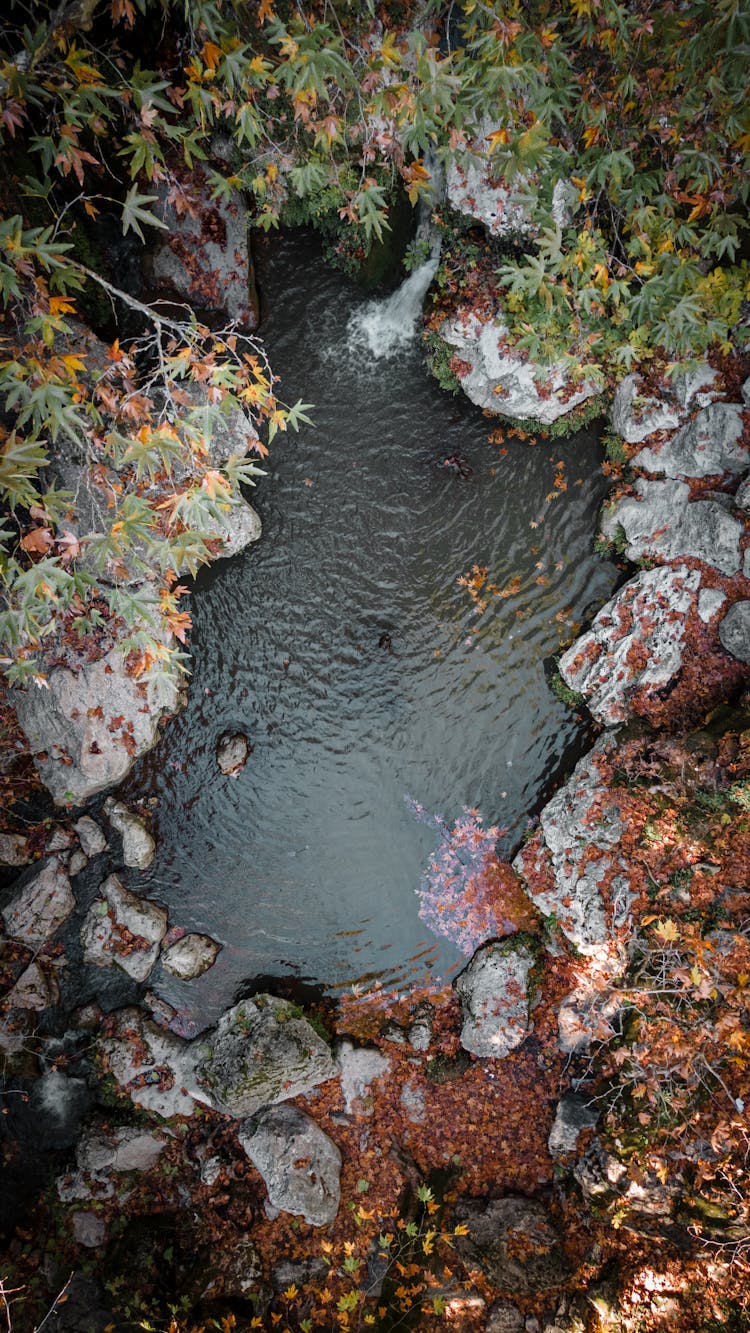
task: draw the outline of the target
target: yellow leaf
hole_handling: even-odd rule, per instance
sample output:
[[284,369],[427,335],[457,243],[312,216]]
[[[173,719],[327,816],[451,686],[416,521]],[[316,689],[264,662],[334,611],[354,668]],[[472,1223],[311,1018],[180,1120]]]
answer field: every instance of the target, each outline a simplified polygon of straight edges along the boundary
[[49,300],[50,315],[71,314],[75,313],[75,304],[67,298],[62,296],[51,296]]
[[671,942],[679,938],[679,931],[674,921],[669,918],[658,923],[655,927],[655,934],[666,943]]

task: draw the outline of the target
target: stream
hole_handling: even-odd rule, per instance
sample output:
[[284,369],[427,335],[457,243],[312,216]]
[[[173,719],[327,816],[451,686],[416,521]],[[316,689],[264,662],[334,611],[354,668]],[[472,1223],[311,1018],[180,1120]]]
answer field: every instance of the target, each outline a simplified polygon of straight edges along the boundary
[[[465,960],[454,941],[437,936],[420,918],[417,891],[438,838],[434,826],[415,819],[410,800],[452,822],[469,806],[506,831],[500,849],[511,852],[544,793],[575,759],[586,736],[584,725],[550,692],[545,669],[564,641],[609,597],[617,572],[592,551],[598,507],[607,488],[596,433],[585,432],[566,442],[487,441],[496,424],[463,398],[451,398],[428,374],[402,307],[372,304],[351,281],[324,264],[316,237],[299,231],[260,243],[257,267],[264,311],[262,330],[282,400],[311,402],[314,427],[275,440],[269,472],[251,497],[263,520],[264,536],[255,548],[200,574],[191,602],[193,666],[187,707],[131,775],[122,796],[152,798],[158,849],[149,877],[130,874],[138,890],[169,905],[171,923],[210,933],[224,945],[216,965],[196,982],[155,975],[158,993],[206,1023],[216,1018],[248,979],[283,976],[322,985],[330,992],[449,976]],[[254,749],[245,768],[234,780],[218,772],[215,742],[226,731],[244,731]],[[495,589],[481,615],[459,578],[484,567]]]

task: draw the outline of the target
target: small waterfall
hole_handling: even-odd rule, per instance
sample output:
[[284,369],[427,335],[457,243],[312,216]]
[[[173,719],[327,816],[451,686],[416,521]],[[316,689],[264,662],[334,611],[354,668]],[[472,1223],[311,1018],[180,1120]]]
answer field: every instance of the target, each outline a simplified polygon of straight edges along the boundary
[[[428,202],[420,202],[420,213],[415,240],[429,243],[429,258],[409,275],[391,295],[383,299],[370,301],[352,316],[347,329],[349,346],[352,353],[366,351],[376,359],[388,358],[412,343],[426,293],[438,268],[442,237],[432,225],[431,216],[435,196]],[[436,165],[425,158],[425,165],[430,169],[438,194],[440,187],[439,175]]]

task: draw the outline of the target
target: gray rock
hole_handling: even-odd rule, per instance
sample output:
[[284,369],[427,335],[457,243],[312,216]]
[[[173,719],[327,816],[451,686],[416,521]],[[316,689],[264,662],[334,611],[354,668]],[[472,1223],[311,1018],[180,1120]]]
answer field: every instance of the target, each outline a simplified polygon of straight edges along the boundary
[[491,943],[481,946],[468,965],[453,982],[462,1002],[463,1020],[460,1041],[465,1050],[482,1057],[503,1058],[524,1041],[530,1029],[529,1016],[528,977],[534,962],[533,954],[523,945],[514,945],[512,938],[501,944]]
[[216,752],[217,763],[222,773],[234,777],[239,773],[246,763],[250,750],[249,743],[246,736],[241,733],[226,733],[218,740]]
[[571,1093],[562,1098],[557,1107],[555,1118],[548,1140],[548,1146],[551,1157],[557,1159],[574,1153],[581,1133],[585,1130],[594,1127],[599,1117],[598,1111],[586,1102],[584,1097]]
[[192,980],[201,975],[213,965],[222,947],[219,943],[206,935],[194,933],[185,935],[162,952],[161,960],[164,967],[175,975],[184,980]]
[[57,858],[52,858],[39,870],[37,864],[21,878],[20,887],[14,886],[14,895],[0,912],[7,935],[33,946],[41,946],[51,938],[75,908],[75,902],[68,875]]
[[507,183],[491,154],[487,136],[499,127],[489,119],[485,119],[472,138],[466,151],[449,165],[446,175],[446,198],[449,205],[457,211],[482,223],[493,236],[522,238],[532,235],[528,194],[530,181],[526,175],[517,175],[511,183]]
[[314,1226],[323,1226],[333,1221],[338,1211],[340,1196],[341,1155],[337,1147],[310,1117],[288,1104],[268,1108],[255,1119],[243,1122],[239,1131],[240,1144],[263,1178],[271,1205],[279,1210],[304,1217],[305,1221]]
[[544,1206],[538,1201],[519,1196],[510,1195],[500,1199],[481,1200],[469,1199],[460,1201],[456,1208],[456,1222],[468,1227],[468,1235],[457,1240],[456,1246],[463,1258],[478,1265],[493,1286],[509,1292],[529,1294],[544,1291],[563,1283],[569,1274],[570,1269],[563,1252],[561,1236],[551,1222]]
[[699,573],[684,566],[665,566],[640,572],[619,590],[596,616],[590,629],[576,640],[559,660],[560,676],[569,687],[585,697],[592,715],[605,726],[613,726],[631,717],[631,701],[645,686],[655,690],[675,678],[683,664],[686,620],[700,583]]
[[611,428],[629,444],[636,444],[657,431],[676,429],[685,415],[679,404],[671,401],[641,394],[642,378],[634,373],[625,377],[616,390],[611,411]]
[[335,1066],[328,1046],[289,1002],[270,995],[257,995],[234,1006],[223,1015],[216,1029],[197,1040],[197,1079],[203,1098],[220,1111],[238,1117],[249,1116],[262,1107],[300,1095],[335,1075]]
[[212,558],[230,558],[237,555],[259,540],[262,534],[262,522],[256,510],[242,496],[235,496],[229,509],[223,514],[211,520],[203,526],[206,537],[220,539],[222,543],[221,553]]
[[[123,780],[137,758],[153,746],[158,736],[158,721],[165,713],[177,710],[179,698],[176,680],[163,674],[139,681],[128,674],[123,656],[114,648],[98,661],[84,664],[75,672],[66,667],[54,667],[47,673],[47,690],[13,688],[11,698],[41,777],[57,804],[82,803],[89,797]],[[122,718],[120,729],[111,729],[116,718]],[[122,742],[125,734],[129,737],[127,746]]]
[[[341,1041],[336,1048],[336,1063],[338,1068],[346,1114],[354,1113],[357,1101],[361,1104],[368,1094],[370,1087],[374,1080],[388,1072],[392,1063],[376,1049],[356,1047],[349,1041]],[[371,1111],[360,1105],[360,1111],[370,1115]]]
[[79,1170],[90,1176],[105,1176],[112,1172],[120,1173],[134,1171],[141,1172],[149,1170],[156,1163],[168,1142],[162,1133],[133,1126],[121,1126],[114,1128],[102,1126],[87,1133],[79,1142],[76,1152],[76,1159]]
[[691,370],[686,369],[675,374],[672,380],[672,384],[675,396],[682,407],[688,409],[692,406],[694,401],[700,406],[707,406],[710,399],[716,391],[713,387],[717,377],[717,373],[707,362],[698,365]]
[[[602,801],[602,779],[596,760],[616,744],[616,734],[603,736],[575,768],[571,777],[546,805],[541,813],[539,835],[523,847],[513,862],[514,869],[525,879],[529,896],[544,916],[554,916],[567,939],[583,954],[597,956],[606,951],[609,939],[608,921],[599,887],[613,863],[612,854],[622,834],[622,823],[617,802]],[[545,869],[552,880],[549,888],[537,887]]]
[[615,990],[605,987],[582,984],[562,1001],[558,1011],[558,1046],[563,1053],[585,1054],[594,1042],[608,1041],[615,1033],[615,1022],[623,1007],[622,995]]
[[500,1301],[493,1304],[488,1313],[488,1317],[484,1333],[523,1333],[526,1326],[524,1316],[517,1307],[506,1301]]
[[746,513],[750,513],[750,478],[746,478],[740,485],[734,497],[734,502],[736,507]]
[[635,482],[635,494],[623,497],[602,512],[601,528],[605,537],[614,542],[622,529],[627,543],[625,553],[632,560],[654,558],[664,562],[692,558],[709,565],[730,576],[736,574],[740,567],[740,540],[743,534],[743,525],[714,500],[697,500],[691,503],[689,487],[683,482],[671,480],[653,481],[640,478]]
[[601,391],[592,378],[593,367],[587,367],[589,378],[584,378],[577,387],[573,387],[567,363],[535,364],[507,345],[507,326],[499,319],[483,321],[471,309],[461,310],[441,327],[441,336],[469,368],[458,375],[461,386],[472,402],[491,412],[519,420],[534,420],[549,425]]
[[750,665],[750,600],[742,600],[733,604],[719,625],[719,638],[723,647],[740,662]]
[[418,1084],[412,1081],[408,1081],[403,1085],[400,1096],[399,1101],[407,1118],[414,1123],[423,1123],[426,1117],[426,1103],[424,1091]]
[[108,843],[102,830],[95,820],[89,816],[84,815],[75,822],[73,826],[78,836],[81,847],[86,856],[90,858],[106,850]]
[[160,290],[177,296],[202,314],[219,312],[245,329],[256,329],[258,322],[257,297],[255,293],[249,249],[247,208],[240,191],[232,191],[227,198],[212,199],[210,183],[203,169],[196,166],[192,171],[181,173],[180,184],[192,205],[190,212],[179,215],[168,201],[168,184],[159,187],[157,213],[167,225],[167,230],[158,237],[159,246],[151,261],[153,277]]
[[74,1214],[72,1218],[73,1235],[76,1242],[88,1248],[98,1248],[105,1244],[108,1237],[108,1230],[104,1219],[95,1213],[87,1211],[81,1211]]
[[743,402],[746,407],[750,407],[750,376],[743,383],[741,391]]
[[698,615],[703,623],[708,624],[721,608],[726,600],[726,595],[720,589],[712,588],[702,588],[698,594],[697,609]]
[[68,873],[71,878],[75,878],[88,864],[88,858],[80,848],[76,848],[71,854],[68,861]]
[[689,479],[730,473],[735,474],[745,472],[750,464],[750,452],[741,442],[743,427],[742,406],[738,404],[712,403],[700,410],[694,419],[688,422],[660,447],[642,449],[632,460],[633,466],[672,478]]
[[18,979],[6,998],[7,1005],[12,1009],[40,1011],[53,1007],[59,1000],[59,988],[53,975],[44,971],[36,961],[32,961]]
[[113,827],[121,834],[124,865],[142,870],[147,869],[152,862],[156,845],[143,820],[132,812],[121,802],[108,799],[104,808]]
[[81,931],[85,962],[101,966],[116,964],[137,982],[145,982],[158,957],[160,943],[166,933],[168,920],[166,910],[150,900],[140,898],[125,887],[114,873],[104,881],[100,888],[102,896],[92,903]]
[[110,1075],[133,1103],[166,1119],[176,1115],[190,1115],[195,1108],[194,1046],[159,1027],[138,1008],[131,1007],[120,1011],[114,1016],[112,1033],[97,1042],[98,1053]]
[[9,867],[21,867],[29,864],[31,857],[28,848],[28,840],[21,834],[0,833],[0,864]]

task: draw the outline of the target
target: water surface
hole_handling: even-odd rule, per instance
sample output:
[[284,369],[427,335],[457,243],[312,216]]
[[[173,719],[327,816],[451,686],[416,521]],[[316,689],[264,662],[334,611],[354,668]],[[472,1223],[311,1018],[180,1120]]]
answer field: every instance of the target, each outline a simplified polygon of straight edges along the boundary
[[[209,1018],[230,1002],[239,983],[260,974],[292,974],[337,989],[378,977],[393,987],[429,968],[446,975],[461,957],[450,941],[437,939],[419,919],[416,888],[437,836],[407,809],[406,795],[453,821],[467,805],[508,830],[506,848],[517,842],[530,811],[581,743],[581,725],[548,689],[544,663],[612,590],[616,571],[591,553],[597,510],[606,488],[596,436],[585,433],[566,443],[487,442],[494,424],[464,399],[447,396],[427,374],[416,345],[383,362],[351,344],[348,321],[366,299],[347,279],[324,266],[314,237],[296,233],[262,245],[258,272],[266,314],[262,330],[284,400],[313,402],[315,426],[275,444],[271,469],[252,497],[263,519],[264,537],[249,553],[201,574],[192,603],[194,665],[187,708],[135,771],[127,791],[158,797],[158,851],[152,874],[141,889],[169,904],[171,922],[210,933],[226,945],[216,965],[202,980],[184,985],[164,976],[156,987],[167,997]],[[223,731],[245,731],[255,750],[236,780],[219,774],[214,745]],[[482,615],[457,579],[477,564],[507,597],[492,596]],[[443,462],[458,453],[472,470],[465,478]]]

